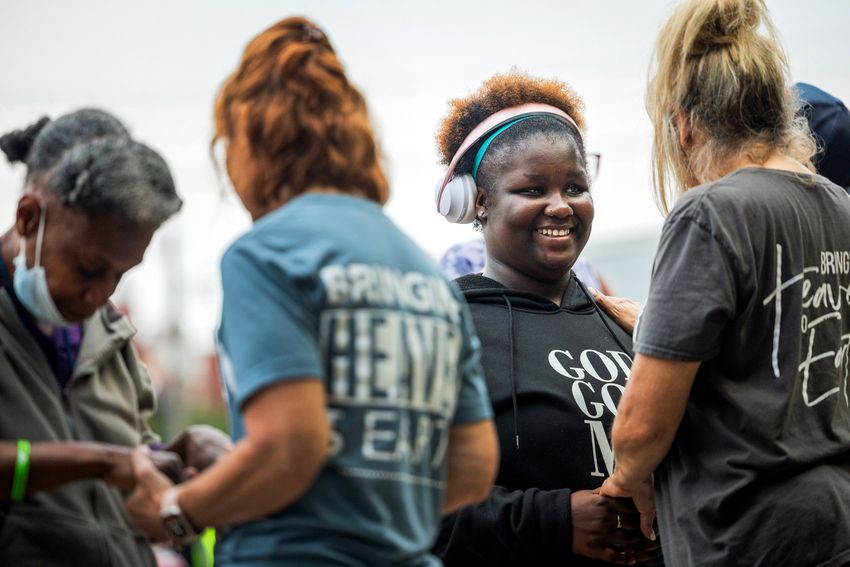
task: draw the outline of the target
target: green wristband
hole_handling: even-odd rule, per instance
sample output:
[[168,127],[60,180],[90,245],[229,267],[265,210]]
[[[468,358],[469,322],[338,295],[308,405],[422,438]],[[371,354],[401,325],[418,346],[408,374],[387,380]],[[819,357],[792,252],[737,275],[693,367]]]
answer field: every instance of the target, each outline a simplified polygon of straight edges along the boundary
[[18,502],[22,501],[26,493],[26,488],[29,474],[30,462],[30,441],[23,439],[19,439],[17,443],[17,452],[14,476],[11,491],[11,501]]

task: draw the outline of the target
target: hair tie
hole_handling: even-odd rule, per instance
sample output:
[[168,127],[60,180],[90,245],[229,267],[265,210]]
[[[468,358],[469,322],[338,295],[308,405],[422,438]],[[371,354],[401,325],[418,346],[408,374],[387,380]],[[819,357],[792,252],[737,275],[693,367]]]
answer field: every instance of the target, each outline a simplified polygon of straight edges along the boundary
[[304,24],[302,28],[302,36],[301,40],[305,43],[318,42],[324,39],[325,35],[320,29],[310,24]]

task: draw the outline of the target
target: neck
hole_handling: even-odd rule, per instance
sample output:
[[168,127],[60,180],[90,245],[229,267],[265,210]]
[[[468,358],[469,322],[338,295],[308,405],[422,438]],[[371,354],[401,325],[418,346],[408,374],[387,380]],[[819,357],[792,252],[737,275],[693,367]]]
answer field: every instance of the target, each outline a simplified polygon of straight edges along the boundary
[[330,194],[340,194],[358,197],[365,198],[365,194],[360,190],[356,189],[348,190],[332,186],[311,186],[297,195],[293,196],[282,192],[278,194],[271,200],[258,207],[254,210],[250,210],[252,217],[255,222],[261,218],[283,206],[293,199],[300,195],[321,193]]
[[813,172],[797,160],[785,154],[778,151],[773,151],[764,162],[760,163],[755,162],[745,154],[742,154],[733,158],[728,162],[728,166],[718,172],[718,179],[738,170],[746,168],[759,168],[793,172],[795,173],[812,174]]
[[533,293],[546,298],[560,306],[565,292],[570,282],[571,270],[567,270],[561,277],[550,281],[543,281],[517,271],[493,259],[488,257],[484,268],[483,275],[494,280],[511,289]]

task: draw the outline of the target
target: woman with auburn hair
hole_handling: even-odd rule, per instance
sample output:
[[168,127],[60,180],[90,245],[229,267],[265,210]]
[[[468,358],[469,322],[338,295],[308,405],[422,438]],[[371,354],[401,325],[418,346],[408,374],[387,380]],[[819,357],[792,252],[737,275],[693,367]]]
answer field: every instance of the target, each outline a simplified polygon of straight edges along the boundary
[[575,263],[589,239],[595,212],[590,187],[591,173],[584,144],[583,102],[566,83],[514,72],[491,77],[472,95],[453,101],[437,135],[438,150],[449,170],[438,187],[438,210],[453,222],[472,222],[483,233],[486,257],[483,272],[455,279],[469,304],[482,346],[482,359],[500,443],[500,468],[494,490],[486,501],[463,509],[445,520],[435,548],[446,565],[563,565],[660,564],[660,545],[641,536],[633,502],[600,496],[596,492],[613,465],[608,433],[629,374],[632,353],[630,336],[594,306],[590,293],[574,274]]
[[223,309],[218,337],[220,366],[236,445],[229,456],[187,483],[174,487],[154,469],[142,451],[136,455],[136,472],[141,484],[128,500],[132,516],[153,537],[189,538],[199,527],[227,525],[217,549],[216,565],[438,565],[428,552],[442,514],[487,496],[496,467],[496,443],[471,320],[459,294],[444,280],[435,264],[380,211],[389,194],[362,95],[350,84],[325,34],[307,19],[288,17],[249,42],[238,69],[224,82],[215,105],[216,139],[225,143],[227,174],[256,224],[230,247],[222,259]]
[[787,77],[787,64],[762,0],[690,0],[678,7],[658,35],[654,73],[648,85],[647,106],[653,123],[656,191],[662,210],[668,213],[655,262],[649,297],[635,332],[636,359],[612,432],[616,469],[601,488],[603,494],[632,497],[641,511],[644,532],[650,533],[656,504],[667,565],[756,566],[846,565],[850,560],[850,406],[847,387],[850,319],[850,202],[842,188],[814,173],[810,162],[814,147],[802,117],[794,119],[799,103]]

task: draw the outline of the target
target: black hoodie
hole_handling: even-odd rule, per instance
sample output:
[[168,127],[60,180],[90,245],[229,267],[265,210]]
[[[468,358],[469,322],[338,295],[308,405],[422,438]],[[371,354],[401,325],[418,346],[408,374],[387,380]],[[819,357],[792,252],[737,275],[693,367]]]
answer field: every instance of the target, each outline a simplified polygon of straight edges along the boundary
[[559,306],[536,294],[509,289],[482,275],[469,275],[455,280],[467,299],[482,346],[482,360],[500,441],[501,467],[492,495],[481,504],[467,507],[444,520],[435,548],[447,566],[494,565],[606,565],[572,553],[570,495],[573,490],[596,489],[611,472],[614,460],[610,448],[610,428],[632,363],[631,337],[596,308],[583,286],[573,276]]

